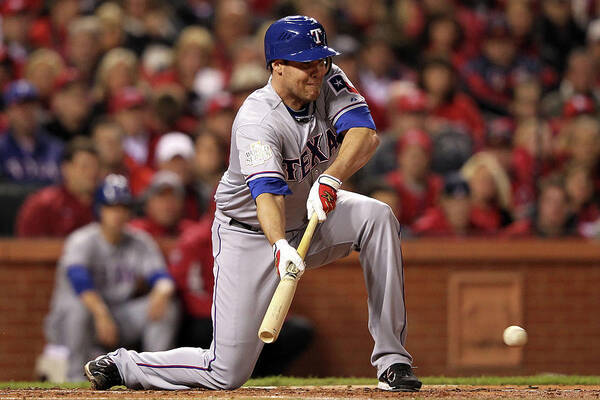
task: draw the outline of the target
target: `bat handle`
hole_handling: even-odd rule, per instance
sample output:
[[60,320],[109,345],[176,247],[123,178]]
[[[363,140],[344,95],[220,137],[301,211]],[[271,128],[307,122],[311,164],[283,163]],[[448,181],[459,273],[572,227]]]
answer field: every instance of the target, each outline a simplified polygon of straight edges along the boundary
[[307,253],[315,230],[318,224],[318,216],[314,212],[309,222],[299,245],[297,251],[301,258],[304,259]]

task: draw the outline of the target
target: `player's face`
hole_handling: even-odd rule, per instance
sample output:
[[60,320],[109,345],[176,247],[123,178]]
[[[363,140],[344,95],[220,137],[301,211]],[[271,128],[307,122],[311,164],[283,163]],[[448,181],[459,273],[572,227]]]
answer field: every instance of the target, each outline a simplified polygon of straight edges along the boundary
[[281,75],[285,92],[291,99],[293,104],[287,104],[285,97],[282,97],[288,106],[297,107],[316,100],[319,96],[323,79],[327,71],[327,59],[317,60],[309,62],[303,62],[285,61],[280,64],[281,70]]
[[120,233],[130,219],[131,213],[129,207],[122,205],[106,205],[101,207],[101,217],[100,215],[101,224],[104,230],[108,231],[112,234],[116,234]]

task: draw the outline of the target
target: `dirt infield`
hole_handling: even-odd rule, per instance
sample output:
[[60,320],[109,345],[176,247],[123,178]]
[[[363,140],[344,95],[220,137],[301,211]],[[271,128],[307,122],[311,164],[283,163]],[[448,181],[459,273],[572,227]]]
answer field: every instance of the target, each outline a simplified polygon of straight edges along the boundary
[[243,388],[233,391],[190,390],[173,392],[169,391],[133,391],[122,389],[106,391],[94,391],[87,389],[34,389],[0,390],[0,399],[157,399],[313,399],[382,399],[395,398],[418,399],[460,399],[464,398],[473,399],[530,399],[569,398],[600,399],[600,386],[480,386],[431,385],[425,386],[417,393],[396,393],[380,391],[373,386],[271,387],[257,388]]

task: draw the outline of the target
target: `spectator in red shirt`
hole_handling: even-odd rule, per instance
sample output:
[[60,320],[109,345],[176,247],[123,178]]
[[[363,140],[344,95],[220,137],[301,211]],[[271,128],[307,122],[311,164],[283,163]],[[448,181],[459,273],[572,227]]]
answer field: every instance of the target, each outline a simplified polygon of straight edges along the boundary
[[[430,114],[428,127],[430,131],[439,131],[445,125],[452,125],[455,129],[463,131],[472,138],[474,151],[482,150],[485,140],[485,126],[483,118],[475,102],[467,95],[457,90],[457,80],[454,68],[448,61],[440,58],[426,60],[421,70],[420,83],[427,95]],[[438,125],[439,129],[433,129],[433,125]]]
[[146,166],[139,166],[129,157],[125,153],[123,146],[123,139],[125,134],[120,124],[111,119],[105,118],[97,121],[92,128],[92,137],[99,156],[100,172],[101,179],[111,174],[118,174],[126,176],[130,183],[132,193],[137,197],[144,191],[151,181],[154,171],[150,168]]
[[549,238],[553,238],[569,236],[575,236],[577,233],[577,222],[569,207],[568,196],[562,179],[553,175],[540,183],[540,194],[537,203],[537,208],[532,217],[517,221],[507,227],[502,234],[502,236],[511,238],[524,237],[531,237],[535,236]]
[[442,178],[430,172],[429,165],[432,147],[432,143],[427,133],[420,130],[409,130],[399,140],[396,148],[398,156],[398,169],[386,175],[386,180],[397,192],[400,199],[401,207],[400,213],[397,217],[401,224],[410,225],[425,212],[427,208],[432,207],[436,204],[443,185]]
[[147,116],[148,106],[145,94],[140,90],[133,86],[120,89],[110,100],[109,105],[109,112],[113,117],[122,127],[125,133],[123,144],[126,154],[139,166],[146,165],[151,167],[154,159],[154,150],[158,137],[150,132],[147,125]]
[[203,212],[201,196],[194,185],[193,178],[194,145],[190,137],[184,133],[176,132],[172,132],[162,136],[158,142],[156,148],[155,165],[159,171],[168,171],[176,173],[184,184],[185,191],[184,204],[184,217],[194,220],[198,220]]
[[76,229],[94,221],[94,216],[92,204],[93,196],[97,181],[99,169],[96,151],[90,139],[82,137],[75,137],[67,146],[64,152],[61,164],[62,184],[45,188],[29,196],[19,211],[16,226],[17,235],[23,237],[62,237],[66,236]]
[[470,191],[468,183],[458,174],[452,174],[447,177],[444,183],[444,190],[440,200],[440,205],[428,209],[423,216],[418,219],[412,226],[412,231],[415,236],[467,236],[474,233],[474,228],[470,222],[471,209],[470,202]]
[[184,187],[178,175],[169,171],[159,171],[153,177],[150,185],[143,196],[144,210],[144,216],[133,220],[129,223],[132,227],[143,230],[150,234],[155,238],[166,237],[174,237],[178,236],[188,227],[195,222],[188,219],[182,218],[184,202]]
[[511,188],[509,179],[507,174],[494,156],[486,152],[479,152],[470,158],[461,169],[461,174],[469,184],[471,195],[471,223],[477,231],[486,234],[494,234],[512,222],[512,217],[510,212],[511,202]]
[[51,48],[57,51],[62,52],[67,34],[67,30],[69,23],[79,15],[81,5],[79,0],[54,0],[47,3],[49,7],[48,16],[43,16],[39,18],[33,23],[30,33],[30,40],[34,47],[47,48]]
[[515,219],[525,218],[529,215],[534,207],[536,196],[536,183],[539,178],[546,176],[556,168],[556,164],[553,158],[553,149],[552,136],[548,123],[537,118],[529,118],[522,121],[517,125],[513,141],[512,169],[513,205]]
[[128,49],[120,47],[111,50],[103,55],[97,68],[92,95],[96,104],[96,113],[103,114],[109,111],[109,104],[112,98],[116,96],[119,92],[128,87],[135,86],[138,84],[138,59],[135,53]]

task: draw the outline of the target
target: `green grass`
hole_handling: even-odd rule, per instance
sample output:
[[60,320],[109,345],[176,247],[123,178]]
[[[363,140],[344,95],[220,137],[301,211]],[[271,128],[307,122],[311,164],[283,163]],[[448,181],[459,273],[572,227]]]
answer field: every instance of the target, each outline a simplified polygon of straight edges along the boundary
[[[544,374],[532,376],[510,376],[506,377],[492,376],[468,377],[425,377],[421,378],[425,385],[471,385],[475,386],[496,385],[600,385],[600,376],[584,376]],[[340,385],[374,385],[378,382],[372,378],[304,378],[276,376],[266,378],[252,379],[244,386],[317,386]],[[73,389],[78,388],[89,388],[89,382],[75,383],[55,384],[43,382],[8,382],[0,382],[0,389],[51,388]]]

